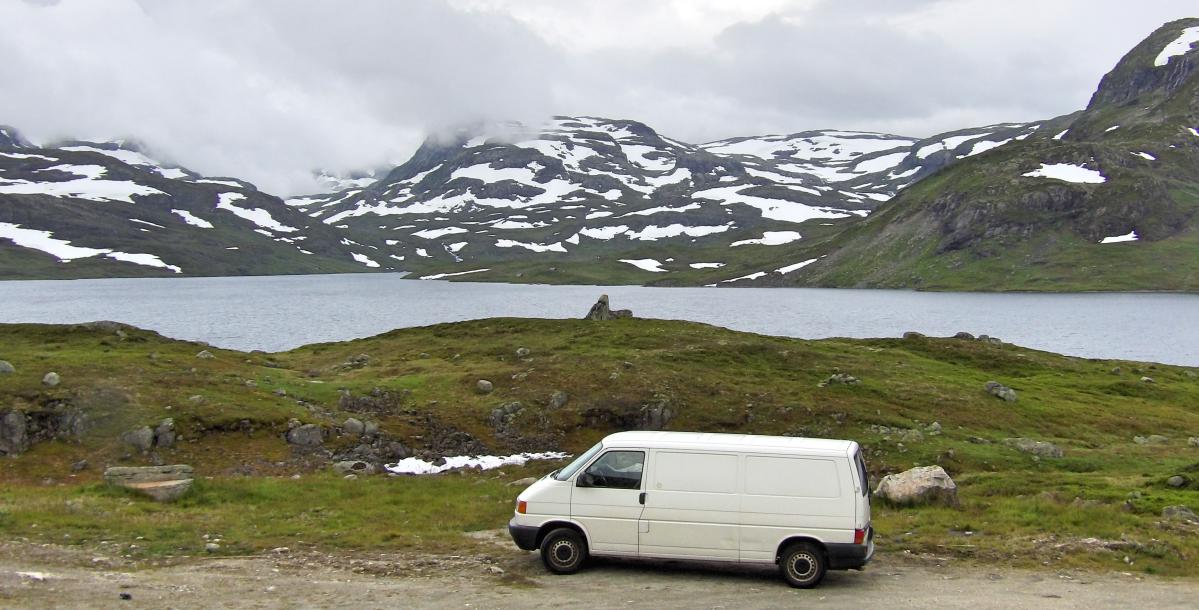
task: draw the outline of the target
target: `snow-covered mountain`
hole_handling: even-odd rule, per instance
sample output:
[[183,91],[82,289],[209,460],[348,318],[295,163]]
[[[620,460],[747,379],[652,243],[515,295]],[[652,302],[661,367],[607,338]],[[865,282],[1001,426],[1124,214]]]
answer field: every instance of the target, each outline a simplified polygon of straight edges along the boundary
[[68,141],[37,148],[12,128],[0,128],[0,277],[79,277],[149,275],[224,275],[352,271],[362,269],[340,232],[300,214],[277,198],[257,191],[250,183],[230,178],[207,178],[186,169],[158,161],[133,143]]

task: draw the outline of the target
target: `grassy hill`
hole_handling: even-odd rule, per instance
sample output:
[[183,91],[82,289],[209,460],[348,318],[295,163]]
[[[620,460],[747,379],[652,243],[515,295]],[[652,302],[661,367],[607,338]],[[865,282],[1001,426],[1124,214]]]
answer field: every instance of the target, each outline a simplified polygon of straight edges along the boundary
[[[919,465],[942,464],[960,485],[961,508],[876,509],[881,548],[1022,564],[1076,565],[1198,575],[1199,530],[1160,519],[1162,507],[1195,502],[1199,447],[1187,446],[1187,436],[1199,436],[1199,377],[1195,369],[1146,363],[1088,360],[977,340],[924,338],[808,341],[747,334],[695,323],[632,319],[609,322],[493,319],[400,330],[357,341],[312,345],[277,354],[221,350],[115,324],[0,326],[0,356],[17,370],[0,378],[0,411],[19,410],[42,422],[46,435],[67,420],[84,422],[81,435],[36,442],[18,457],[0,461],[0,534],[9,537],[87,545],[134,544],[121,553],[150,559],[202,552],[207,533],[220,533],[224,552],[245,553],[303,542],[321,549],[459,548],[461,531],[502,526],[518,490],[505,482],[556,468],[545,462],[473,474],[394,479],[378,476],[348,481],[327,472],[328,457],[352,450],[358,441],[337,432],[348,415],[380,424],[381,435],[420,456],[558,449],[576,453],[612,431],[641,427],[850,438],[864,445],[873,478]],[[143,465],[155,461],[193,464],[201,480],[179,504],[158,505],[106,488],[98,481],[105,465]],[[120,433],[170,417],[181,439],[172,447],[141,455],[121,442]],[[283,439],[292,418],[330,431],[321,453],[294,449]],[[1064,450],[1063,458],[1036,458],[1002,442],[1012,436],[1053,442]],[[983,390],[991,379],[1016,389],[1018,401],[1006,403]],[[835,372],[855,376],[861,383],[821,385]],[[1133,436],[1166,435],[1162,444],[1138,444]],[[1179,473],[1190,481],[1180,490],[1164,482]],[[60,373],[58,387],[42,385],[47,371]],[[475,390],[479,378],[494,382],[489,395]],[[85,458],[89,465],[75,473],[71,465]]]

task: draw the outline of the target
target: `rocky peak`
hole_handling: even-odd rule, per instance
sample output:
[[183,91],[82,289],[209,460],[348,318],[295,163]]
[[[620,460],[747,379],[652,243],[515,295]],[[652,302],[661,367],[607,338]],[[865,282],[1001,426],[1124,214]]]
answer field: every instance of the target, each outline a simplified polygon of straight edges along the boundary
[[15,128],[5,125],[0,125],[0,149],[7,148],[30,148],[34,146],[22,137],[20,133]]
[[1170,96],[1187,83],[1199,65],[1199,25],[1199,18],[1186,18],[1167,23],[1159,28],[1125,55],[1112,70],[1102,78],[1087,107],[1088,112],[1110,106],[1123,106],[1156,101]]

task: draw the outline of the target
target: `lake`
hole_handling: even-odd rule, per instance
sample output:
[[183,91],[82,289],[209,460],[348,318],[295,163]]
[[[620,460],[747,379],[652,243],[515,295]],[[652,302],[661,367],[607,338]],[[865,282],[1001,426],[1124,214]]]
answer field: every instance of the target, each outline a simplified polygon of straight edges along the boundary
[[328,275],[200,278],[155,278],[0,282],[0,322],[67,323],[109,319],[155,330],[170,337],[202,341],[227,349],[279,351],[306,344],[366,337],[396,328],[490,317],[581,318],[601,294],[610,294],[613,308],[632,309],[636,316],[697,321],[757,333],[804,338],[847,337],[896,337],[909,330],[942,337],[961,331],[989,335],[1024,346],[1077,356],[1139,360],[1199,366],[1199,295],[1127,293],[1050,294],[939,293],[887,290],[752,288],[672,288],[522,285],[408,280],[393,274]]

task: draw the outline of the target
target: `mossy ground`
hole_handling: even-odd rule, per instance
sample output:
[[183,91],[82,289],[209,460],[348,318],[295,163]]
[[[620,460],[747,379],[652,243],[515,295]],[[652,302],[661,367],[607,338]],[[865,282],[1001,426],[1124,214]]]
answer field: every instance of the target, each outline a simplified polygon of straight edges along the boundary
[[[1182,489],[1169,488],[1164,479],[1180,473],[1199,480],[1199,448],[1186,446],[1187,436],[1199,436],[1199,380],[1194,369],[1157,364],[1079,359],[1007,345],[955,339],[800,340],[752,335],[695,323],[656,320],[578,321],[491,319],[395,331],[356,341],[311,345],[277,355],[212,349],[213,359],[195,357],[204,346],[133,329],[30,325],[0,325],[0,356],[18,369],[0,380],[0,406],[31,411],[64,401],[88,412],[92,426],[80,442],[40,442],[19,458],[0,461],[0,536],[85,544],[106,540],[134,544],[141,555],[188,554],[203,548],[202,534],[218,534],[229,543],[222,552],[249,552],[304,543],[339,549],[450,549],[462,531],[501,527],[519,490],[506,482],[557,467],[543,463],[497,472],[344,481],[295,456],[281,438],[290,418],[329,424],[347,416],[337,405],[343,391],[360,396],[382,387],[403,398],[387,411],[371,414],[387,433],[420,450],[433,430],[469,432],[498,454],[517,449],[512,439],[495,435],[486,418],[497,405],[518,400],[527,408],[516,421],[523,437],[574,453],[637,418],[643,405],[667,405],[675,414],[669,429],[853,438],[864,445],[873,476],[937,462],[959,482],[962,507],[957,509],[876,507],[875,522],[883,552],[906,550],[1014,564],[1074,565],[1199,576],[1199,531],[1161,522],[1161,508],[1178,503],[1199,508],[1195,482]],[[200,478],[191,495],[176,505],[157,505],[102,487],[99,474],[106,465],[147,463],[146,456],[127,456],[118,434],[136,425],[150,425],[173,416],[184,440],[160,455],[168,463],[193,463]],[[998,441],[1016,435],[1054,442],[1065,450],[1065,458],[1037,460]],[[905,443],[873,431],[872,425],[922,429],[936,420],[943,432]],[[1136,542],[1132,550],[1080,549],[1073,541],[1089,537]],[[982,390],[993,379],[1017,390],[1019,401],[1006,404]],[[835,371],[860,377],[860,385],[818,385]],[[1133,435],[1170,436],[1165,445],[1138,445]],[[45,389],[40,377],[51,369],[62,375],[62,385]],[[557,389],[571,396],[564,407],[552,409],[548,398]],[[477,379],[493,380],[495,392],[483,396],[474,390]],[[72,476],[69,464],[85,457],[92,467]],[[359,353],[371,356],[360,369],[342,365]],[[518,346],[531,350],[527,358],[516,357]]]

